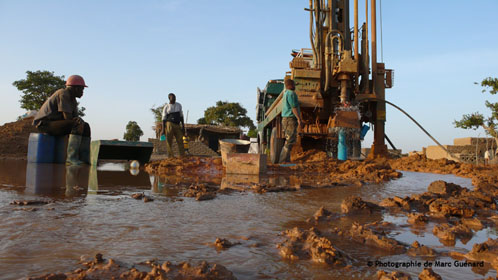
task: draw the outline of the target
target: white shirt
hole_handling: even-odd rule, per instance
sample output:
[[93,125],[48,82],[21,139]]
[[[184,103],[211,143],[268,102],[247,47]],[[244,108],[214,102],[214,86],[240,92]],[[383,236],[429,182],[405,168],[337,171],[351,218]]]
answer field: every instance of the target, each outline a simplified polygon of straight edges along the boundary
[[490,157],[490,153],[488,149],[487,151],[485,151],[484,157],[485,159],[489,159]]
[[163,107],[162,114],[162,120],[166,120],[166,118],[167,114],[176,112],[180,112],[181,117],[183,117],[182,107],[180,103],[176,102],[173,104],[168,103]]

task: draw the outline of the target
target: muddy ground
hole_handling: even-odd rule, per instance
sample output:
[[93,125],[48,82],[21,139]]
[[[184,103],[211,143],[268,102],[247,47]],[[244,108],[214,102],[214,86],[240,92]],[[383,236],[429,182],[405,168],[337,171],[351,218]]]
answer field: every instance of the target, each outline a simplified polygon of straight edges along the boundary
[[[498,198],[498,165],[478,166],[446,160],[431,160],[419,155],[391,160],[384,159],[342,162],[328,159],[324,152],[308,151],[293,156],[294,165],[284,167],[270,164],[268,174],[283,176],[291,174],[300,179],[286,181],[284,185],[268,183],[254,183],[249,187],[243,188],[229,184],[217,189],[216,183],[223,174],[223,169],[219,160],[185,159],[156,162],[147,166],[147,171],[158,175],[171,174],[176,172],[202,174],[211,178],[213,186],[192,183],[185,195],[195,197],[199,200],[215,198],[217,192],[235,191],[252,191],[258,193],[277,191],[296,191],[302,188],[319,188],[346,185],[360,186],[370,183],[379,183],[399,178],[403,175],[398,170],[444,174],[452,174],[457,176],[471,178],[474,186],[473,190],[439,180],[430,184],[426,192],[405,197],[393,196],[376,203],[365,201],[358,197],[347,197],[341,205],[341,213],[335,213],[323,208],[318,209],[316,214],[306,221],[307,225],[303,227],[296,227],[283,232],[284,241],[276,245],[282,258],[288,260],[308,260],[315,263],[326,264],[337,269],[350,269],[358,261],[351,258],[348,253],[334,246],[335,241],[347,239],[357,246],[368,246],[384,251],[386,255],[397,255],[404,254],[409,256],[435,259],[441,254],[434,250],[415,241],[411,244],[403,244],[388,235],[399,226],[382,219],[369,223],[361,223],[361,216],[379,214],[405,215],[410,226],[417,230],[424,230],[430,222],[434,224],[432,232],[444,246],[454,246],[458,239],[465,244],[473,237],[474,232],[487,228],[495,230],[498,223],[498,215],[496,202]],[[490,239],[474,245],[471,251],[465,253],[459,252],[443,253],[455,260],[450,266],[470,267],[477,271],[498,270],[498,239]],[[401,271],[388,273],[380,269],[376,275],[377,279],[411,279]],[[419,279],[442,279],[432,268],[426,268],[419,275]],[[348,222],[341,222],[347,216]]]
[[[288,200],[292,197],[298,201],[301,194],[315,190],[321,194],[329,193],[320,190],[343,190],[341,204],[335,208],[315,206],[316,213],[284,225],[284,229],[277,238],[230,238],[230,232],[205,241],[208,247],[223,254],[232,254],[241,250],[256,250],[250,248],[264,248],[266,253],[275,251],[283,263],[311,266],[316,275],[327,275],[331,271],[340,278],[373,279],[409,279],[416,275],[422,279],[439,279],[437,273],[447,272],[445,280],[452,272],[439,267],[424,269],[423,264],[427,261],[433,264],[441,260],[453,266],[466,267],[474,273],[474,278],[496,276],[498,253],[496,230],[498,219],[496,205],[498,190],[498,168],[494,166],[476,166],[444,160],[430,160],[420,156],[415,156],[392,160],[339,161],[326,158],[325,153],[310,151],[293,155],[294,165],[287,166],[269,165],[267,174],[260,176],[236,176],[225,174],[220,158],[192,157],[160,160],[146,165],[144,169],[154,177],[154,185],[151,193],[133,193],[126,195],[132,200],[138,199],[137,203],[147,202],[147,209],[165,203],[164,199],[152,193],[168,191],[168,197],[173,192],[173,201],[192,200],[201,207],[205,201],[213,201],[222,208],[227,196],[251,194],[261,198],[272,197],[272,193],[289,193]],[[190,261],[190,257],[158,262],[133,263],[128,257],[122,263],[119,255],[106,256],[117,260],[96,258],[92,261],[86,260],[64,273],[45,274],[33,279],[99,279],[113,277],[120,279],[234,279],[233,264],[228,268],[224,266],[227,260],[221,262],[207,258],[200,262],[188,263],[180,260]],[[346,194],[350,188],[367,189],[372,185],[381,185],[404,177],[401,171],[427,172],[441,174],[450,174],[471,179],[474,187],[470,189],[442,180],[436,180],[426,185],[425,192],[401,196],[394,194],[380,199]],[[59,202],[45,201],[41,206],[32,201],[12,200],[12,209],[26,209],[26,213],[42,213],[54,207]],[[99,176],[94,179],[88,179],[88,192],[101,192],[102,185],[116,179]],[[434,236],[441,245],[429,244],[425,238],[412,238],[407,241],[395,236],[415,232],[417,237],[428,235]],[[410,261],[422,263],[422,267],[400,267]],[[485,229],[493,233],[488,241],[480,237]],[[138,177],[130,175],[119,184],[125,185]],[[457,245],[469,243],[474,245],[464,251]],[[83,191],[76,185],[71,191],[81,195]],[[90,186],[91,181],[99,179],[96,190]],[[249,217],[247,223],[256,222],[260,217]],[[470,242],[478,235],[478,242]],[[312,277],[309,273],[299,277]],[[272,278],[271,273],[262,278]],[[188,224],[193,221],[181,221]],[[258,228],[266,225],[258,224]]]

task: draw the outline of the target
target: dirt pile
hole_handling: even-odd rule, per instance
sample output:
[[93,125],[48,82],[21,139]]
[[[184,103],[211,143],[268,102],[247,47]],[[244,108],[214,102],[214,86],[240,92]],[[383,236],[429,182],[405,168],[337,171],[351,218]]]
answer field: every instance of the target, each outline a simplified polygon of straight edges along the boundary
[[224,238],[217,238],[214,243],[214,246],[219,250],[225,250],[236,245],[238,245],[241,243],[239,242],[232,242]]
[[207,263],[203,262],[198,265],[193,265],[187,262],[184,262],[174,265],[169,262],[165,262],[161,265],[152,262],[148,262],[143,266],[149,266],[150,272],[141,271],[136,268],[129,268],[124,264],[117,262],[112,259],[105,261],[99,253],[92,261],[82,263],[84,268],[78,268],[72,272],[55,274],[49,274],[37,277],[27,278],[33,280],[59,280],[72,279],[76,280],[107,279],[118,279],[139,280],[146,279],[150,280],[157,279],[228,279],[236,279],[231,272],[221,265]]
[[293,153],[291,155],[291,161],[294,162],[314,162],[327,161],[331,159],[327,156],[326,152],[317,150],[307,150],[309,151]]
[[179,158],[169,158],[158,161],[151,162],[145,165],[145,169],[148,173],[152,173],[158,175],[167,175],[176,174],[180,176],[189,175],[197,176],[198,175],[209,175],[219,177],[223,174],[223,168],[221,158],[215,158],[192,156],[187,157]]
[[[403,157],[398,159],[384,160],[389,163],[391,167],[397,170],[443,174],[452,174],[463,177],[475,179],[474,186],[478,182],[486,182],[492,184],[498,185],[498,165],[474,165],[466,163],[461,163],[446,159],[441,159],[433,160],[421,155],[414,155],[407,157]],[[383,161],[380,158],[379,161]]]
[[342,185],[346,184],[361,185],[365,183],[380,183],[393,179],[400,178],[402,174],[393,169],[387,161],[373,161],[369,160],[361,161],[340,161],[332,159],[313,162],[299,162],[291,166],[270,165],[269,170],[277,174],[298,173],[303,181],[307,181],[314,182],[318,185],[331,184]]
[[314,262],[327,264],[342,267],[349,265],[350,261],[349,257],[338,249],[334,247],[329,239],[321,235],[319,231],[314,228],[307,230],[299,229],[296,227],[282,233],[286,240],[278,244],[277,247],[281,256],[285,259],[292,260],[311,260]]
[[344,199],[341,205],[341,209],[342,213],[347,214],[372,214],[373,212],[382,210],[382,207],[379,206],[373,203],[364,201],[359,197],[355,196],[351,196],[345,199]]
[[376,275],[378,280],[409,280],[413,279],[409,275],[402,272],[396,271],[394,271],[390,273],[388,273],[382,270],[378,270]]
[[418,226],[425,226],[428,222],[428,217],[423,214],[417,213],[409,213],[407,222],[413,225]]
[[184,194],[185,197],[193,197],[198,201],[200,201],[214,199],[218,190],[218,187],[205,184],[192,184],[186,191]]
[[433,271],[432,268],[424,268],[424,270],[419,274],[418,278],[421,280],[442,280],[442,277],[438,274]]
[[337,234],[343,237],[348,238],[358,243],[377,248],[388,252],[394,254],[400,254],[406,252],[406,245],[401,243],[396,240],[392,238],[388,237],[383,227],[377,227],[377,223],[373,223],[362,225],[358,223],[353,223],[350,229],[345,231],[336,229]]
[[5,158],[26,159],[28,147],[29,134],[33,132],[37,132],[36,128],[32,124],[33,118],[27,118],[16,122],[6,123],[2,126],[0,126],[0,158]]
[[483,261],[491,264],[494,268],[498,270],[498,239],[488,239],[486,242],[475,244],[470,252],[464,255],[465,258],[472,261]]
[[[379,205],[385,207],[406,212],[415,211],[435,217],[439,217],[446,218],[450,217],[471,218],[475,215],[488,216],[497,209],[496,200],[497,196],[488,196],[484,194],[477,188],[472,191],[454,184],[450,184],[443,181],[437,181],[430,184],[428,191],[421,194],[417,194],[403,198],[397,197],[383,199]],[[469,223],[471,220],[467,220]]]
[[451,225],[447,223],[442,223],[444,224],[435,225],[433,229],[433,234],[440,239],[441,243],[446,244],[450,246],[454,245],[457,238],[461,240],[464,245],[472,238],[473,234],[471,229],[465,225],[461,224],[455,225]]
[[417,241],[415,241],[408,250],[407,253],[408,255],[412,256],[431,257],[431,258],[436,256],[436,252],[431,248],[424,245],[422,245]]

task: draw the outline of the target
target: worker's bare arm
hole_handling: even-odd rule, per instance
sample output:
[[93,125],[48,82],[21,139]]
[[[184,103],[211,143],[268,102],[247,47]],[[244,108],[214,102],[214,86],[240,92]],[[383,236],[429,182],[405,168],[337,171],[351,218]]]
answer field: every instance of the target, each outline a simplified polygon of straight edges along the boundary
[[303,124],[302,120],[301,115],[298,109],[296,108],[292,108],[292,111],[297,118],[298,124],[298,125],[301,129]]

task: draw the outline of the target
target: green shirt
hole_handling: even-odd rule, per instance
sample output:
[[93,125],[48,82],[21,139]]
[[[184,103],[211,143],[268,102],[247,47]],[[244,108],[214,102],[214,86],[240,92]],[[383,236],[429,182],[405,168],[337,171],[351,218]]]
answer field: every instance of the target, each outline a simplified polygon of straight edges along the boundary
[[298,112],[299,113],[300,113],[300,109],[297,94],[292,90],[287,89],[284,93],[282,100],[283,104],[282,115],[282,117],[293,117],[297,118],[292,111],[292,108],[297,108]]

